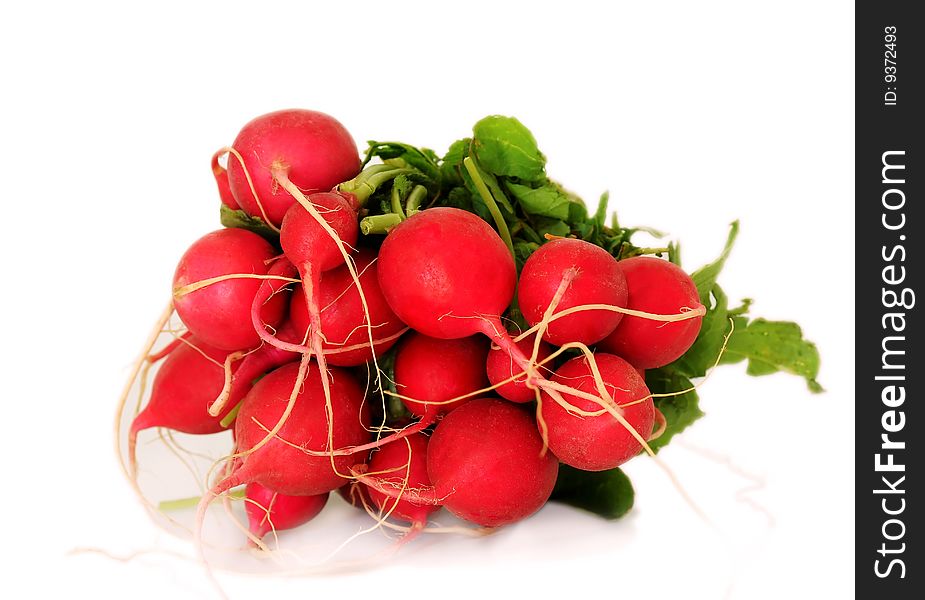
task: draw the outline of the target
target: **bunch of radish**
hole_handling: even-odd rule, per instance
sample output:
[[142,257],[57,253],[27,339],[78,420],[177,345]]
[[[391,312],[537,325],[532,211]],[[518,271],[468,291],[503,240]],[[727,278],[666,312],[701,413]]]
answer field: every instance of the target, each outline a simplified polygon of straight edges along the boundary
[[[402,522],[409,538],[427,529],[433,515],[442,508],[479,528],[497,528],[531,516],[552,497],[613,518],[632,505],[632,489],[618,467],[637,456],[651,455],[700,415],[694,381],[721,363],[748,360],[750,374],[789,371],[805,377],[814,390],[819,355],[794,324],[747,318],[748,302],[732,308],[716,281],[739,227],[735,223],[721,258],[690,275],[679,266],[678,246],[640,247],[630,241],[638,231],[607,219],[607,196],[594,214],[577,197],[546,176],[544,158],[530,132],[513,117],[487,117],[475,125],[472,136],[454,142],[444,156],[408,144],[371,142],[363,160],[345,126],[328,115],[308,110],[284,110],[260,116],[243,126],[233,143],[213,155],[212,166],[222,205],[222,228],[193,241],[176,266],[170,303],[129,382],[157,369],[128,430],[126,470],[133,481],[137,473],[136,446],[142,431],[158,427],[193,435],[232,431],[227,457],[213,468],[197,510],[197,537],[207,508],[218,497],[242,490],[252,543],[265,549],[266,534],[303,525],[321,512],[332,490],[379,521]],[[183,328],[164,328],[175,314]],[[155,339],[172,338],[155,352]]]

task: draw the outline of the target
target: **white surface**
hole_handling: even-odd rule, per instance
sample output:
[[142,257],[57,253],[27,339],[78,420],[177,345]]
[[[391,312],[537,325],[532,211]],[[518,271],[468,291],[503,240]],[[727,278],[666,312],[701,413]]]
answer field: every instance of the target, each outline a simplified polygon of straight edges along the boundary
[[[119,555],[156,548],[190,553],[190,543],[161,532],[150,522],[116,467],[111,432],[115,402],[128,368],[168,296],[174,262],[192,240],[217,226],[217,200],[208,160],[252,116],[289,105],[316,108],[335,114],[358,139],[400,139],[443,150],[485,113],[515,114],[533,130],[549,160],[549,173],[592,201],[607,187],[623,223],[654,225],[683,240],[685,266],[692,269],[717,255],[731,219],[741,218],[743,234],[721,278],[731,298],[755,297],[755,314],[799,321],[822,350],[824,395],[813,396],[793,377],[746,378],[737,368],[722,369],[701,391],[707,416],[660,456],[715,525],[710,528],[689,509],[654,462],[640,458],[627,467],[638,491],[633,517],[611,525],[557,505],[487,540],[436,538],[416,542],[376,569],[300,580],[219,575],[232,598],[361,594],[384,598],[515,594],[528,598],[591,596],[716,598],[847,597],[853,585],[853,16],[844,2],[779,2],[770,9],[733,2],[625,3],[610,9],[538,4],[459,2],[442,12],[434,3],[339,3],[340,9],[285,4],[160,2],[145,11],[125,3],[82,3],[6,8],[0,26],[3,85],[0,156],[5,226],[0,241],[4,258],[2,371],[4,434],[2,438],[5,587],[50,597],[76,592],[101,598],[194,598],[215,595],[198,564],[150,553],[125,564],[96,555],[65,555],[74,547],[93,547]],[[765,483],[744,496],[771,513],[773,521],[736,495],[753,482],[692,449],[709,449]],[[343,508],[332,503],[320,519],[330,523]]]

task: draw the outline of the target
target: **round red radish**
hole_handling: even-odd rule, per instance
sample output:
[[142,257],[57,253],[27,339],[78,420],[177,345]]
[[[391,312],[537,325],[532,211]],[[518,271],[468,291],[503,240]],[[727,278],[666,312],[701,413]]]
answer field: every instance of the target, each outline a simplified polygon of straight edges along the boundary
[[[377,485],[386,486],[395,492],[406,490],[429,490],[432,486],[427,470],[428,437],[421,433],[416,433],[400,441],[383,446],[373,451],[369,459],[367,479],[374,479]],[[429,515],[439,509],[439,505],[429,504],[415,504],[405,499],[396,499],[378,490],[373,486],[366,486],[366,492],[373,503],[384,514],[419,525],[426,525]]]
[[[486,368],[488,379],[493,386],[514,376],[520,374],[517,379],[503,384],[495,389],[496,393],[504,398],[513,402],[524,403],[535,400],[535,391],[526,385],[526,376],[522,374],[523,370],[517,367],[513,359],[499,347],[493,346],[487,355]],[[531,335],[515,343],[517,347],[528,357],[532,356],[536,335]],[[541,339],[538,354],[536,358],[536,363],[540,363],[551,355],[552,347]],[[543,367],[538,367],[543,371],[550,371],[550,365],[544,365]]]
[[[355,246],[358,233],[357,213],[358,205],[353,196],[333,192],[312,194],[302,199],[302,203],[293,204],[284,217],[280,233],[280,243],[287,257],[297,269],[302,279],[302,291],[305,298],[311,333],[309,344],[321,373],[328,373],[328,367],[323,347],[324,337],[319,304],[319,293],[321,273],[344,263],[349,259],[348,250]],[[273,171],[279,183],[297,195],[302,195],[286,175]],[[261,336],[272,344],[284,346],[284,344],[270,337]]]
[[[596,416],[583,416],[571,413],[548,394],[543,392],[541,414],[546,426],[549,447],[563,463],[582,470],[598,471],[616,468],[642,451],[642,445],[613,415],[606,413]],[[620,409],[625,420],[646,441],[651,434],[655,420],[655,408],[648,389],[636,369],[622,358],[610,354],[596,353],[594,357],[606,390]],[[563,364],[552,377],[552,381],[591,394],[600,395],[587,357],[579,356]],[[581,410],[590,412],[601,410],[601,404],[563,392],[562,399]]]
[[[328,445],[328,423],[320,372],[316,364],[311,364],[289,416],[275,437],[259,448],[243,456],[238,469],[217,486],[216,494],[233,486],[255,481],[277,492],[292,495],[314,495],[333,490],[343,485],[350,468],[356,461],[351,456],[338,456],[332,462],[329,456],[313,456],[301,451],[299,447],[319,452],[333,449]],[[299,364],[288,364],[264,376],[244,398],[235,422],[235,432],[239,452],[247,452],[261,442],[282,417],[296,382]],[[327,375],[330,381],[334,448],[363,444],[369,439],[368,429],[370,421],[368,406],[363,403],[364,391],[349,372],[333,367]]]
[[[301,272],[308,264],[320,273],[344,264],[344,259],[338,244],[304,206],[296,203],[286,212],[282,222],[280,237],[280,243],[286,256]],[[355,247],[359,233],[357,214],[358,206],[352,196],[338,192],[325,192],[308,195],[307,199],[318,211],[326,222],[337,234],[348,249]]]
[[241,156],[263,209],[259,206],[239,161],[235,156],[229,156],[227,169],[230,190],[238,205],[250,215],[267,219],[276,226],[280,225],[286,212],[295,201],[293,197],[278,185],[272,171],[284,169],[293,183],[305,192],[330,190],[339,183],[353,178],[360,171],[360,161],[355,142],[342,124],[332,117],[320,112],[298,109],[275,111],[255,118],[243,127],[232,146]]
[[329,493],[307,496],[295,496],[282,494],[265,487],[253,481],[246,486],[245,495],[245,511],[247,515],[250,532],[258,538],[262,538],[271,531],[280,531],[295,528],[311,520],[319,514],[328,500]]
[[[129,431],[129,461],[134,471],[136,439],[140,431],[155,427],[162,427],[189,434],[211,434],[224,430],[220,422],[232,406],[227,407],[222,413],[214,417],[209,415],[208,408],[221,392],[224,384],[224,373],[223,364],[228,352],[211,348],[195,338],[189,338],[172,349],[159,368],[152,384],[150,398],[146,406],[134,419]],[[237,370],[238,364],[233,364],[232,368]]]
[[533,417],[525,408],[500,399],[474,399],[450,413],[439,423],[430,441],[427,458],[428,473],[435,488],[435,494],[454,515],[483,526],[496,527],[515,522],[537,512],[551,495],[558,474],[558,462],[551,451],[541,456],[543,444]]
[[[620,265],[607,251],[591,243],[576,239],[554,239],[543,245],[528,258],[522,269],[518,286],[518,302],[525,319],[533,326],[541,321],[565,277],[571,278],[554,309],[554,314],[581,305],[600,304],[624,308],[627,302],[627,284]],[[550,323],[542,337],[554,345],[562,345],[569,342],[596,343],[611,333],[623,317],[622,313],[600,309],[583,311],[560,318]]]
[[513,257],[497,233],[483,220],[472,213],[455,208],[437,207],[418,212],[402,222],[387,235],[380,250],[378,269],[380,285],[389,304],[401,320],[414,329],[429,336],[444,339],[457,339],[500,326],[500,315],[506,310],[512,299],[516,282],[516,271]]
[[[181,288],[213,278],[229,275],[267,275],[268,263],[276,253],[272,246],[258,235],[242,229],[228,228],[209,233],[198,240],[186,251],[180,260],[173,279],[175,309],[183,322],[193,335],[208,345],[225,350],[238,350],[252,348],[259,344],[259,335],[252,325],[250,317],[251,305],[262,282],[260,279],[235,277],[209,284],[193,291],[183,292]],[[288,301],[286,293],[276,295],[261,307],[261,314],[264,322],[274,327],[282,320]]]
[[[619,355],[637,367],[644,369],[658,368],[674,361],[686,352],[698,337],[703,318],[699,316],[690,319],[672,322],[659,321],[627,314],[614,331],[605,339],[598,344],[598,349]],[[668,261],[652,257],[634,257],[620,262],[626,277],[629,294],[627,308],[654,314],[678,314],[686,309],[694,309],[701,306],[697,289],[691,278],[678,266]]]
[[[343,352],[328,353],[347,347],[369,344],[369,332],[366,326],[366,318],[359,293],[347,266],[343,266],[329,270],[321,275],[318,304],[321,310],[321,324],[325,340],[323,345],[328,363],[339,366],[357,366],[365,363],[372,358],[374,351],[369,346]],[[356,268],[368,308],[376,356],[381,355],[395,344],[397,338],[386,341],[379,341],[397,335],[405,326],[394,313],[386,301],[379,286],[376,256],[372,250],[362,249],[355,257]],[[296,330],[302,332],[302,337],[310,325],[304,294],[298,291],[291,296],[290,318]]]
[[394,372],[396,385],[400,394],[419,401],[402,399],[405,406],[413,415],[430,417],[449,412],[472,398],[466,398],[446,404],[441,403],[489,387],[485,366],[490,344],[484,336],[472,336],[451,340],[442,340],[414,332],[406,335],[395,356]]

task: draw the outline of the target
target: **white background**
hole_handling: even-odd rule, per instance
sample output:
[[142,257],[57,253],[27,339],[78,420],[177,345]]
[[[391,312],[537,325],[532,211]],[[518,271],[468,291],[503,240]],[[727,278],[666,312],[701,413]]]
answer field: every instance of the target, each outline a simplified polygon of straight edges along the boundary
[[[197,564],[159,552],[121,563],[98,554],[67,554],[76,547],[97,548],[118,556],[159,548],[190,554],[191,543],[162,532],[149,520],[118,469],[111,438],[115,403],[129,366],[166,301],[175,260],[196,237],[217,227],[218,202],[208,162],[213,150],[231,142],[242,123],[265,111],[296,106],[328,111],[346,124],[356,139],[398,139],[443,150],[487,113],[514,114],[533,130],[548,158],[549,173],[592,201],[607,188],[623,223],[653,225],[682,240],[685,267],[694,269],[720,252],[729,221],[741,218],[743,233],[721,279],[731,298],[754,297],[754,314],[798,321],[822,351],[824,395],[811,396],[798,378],[781,375],[752,380],[737,367],[724,368],[700,390],[707,415],[660,456],[712,522],[709,526],[691,510],[655,463],[642,457],[626,467],[638,490],[633,516],[611,524],[557,505],[487,540],[420,539],[375,569],[322,577],[290,579],[218,575],[233,598],[282,594],[390,597],[487,595],[723,598],[847,597],[853,588],[853,272],[854,26],[850,3],[800,1],[748,6],[739,2],[607,3],[482,3],[337,3],[341,8],[227,1],[220,3],[35,3],[4,9],[0,22],[2,229],[2,454],[5,588],[15,596],[90,595],[100,598],[204,598],[216,594]],[[332,502],[321,519],[329,525],[346,509]]]

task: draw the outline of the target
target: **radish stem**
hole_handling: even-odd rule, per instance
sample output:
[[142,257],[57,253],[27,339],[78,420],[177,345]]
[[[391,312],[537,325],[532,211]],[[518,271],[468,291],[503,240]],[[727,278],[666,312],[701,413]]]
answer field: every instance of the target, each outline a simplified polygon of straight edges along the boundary
[[[158,510],[162,512],[167,512],[195,508],[201,500],[201,496],[194,496],[192,497],[170,500],[159,502],[157,506]],[[235,499],[243,499],[245,496],[245,490],[242,488],[229,492],[229,496]]]
[[391,229],[398,225],[402,220],[402,216],[394,213],[380,215],[368,216],[360,221],[360,229],[363,235],[380,234],[386,234]]
[[513,244],[507,224],[502,215],[492,195],[478,171],[478,169],[471,157],[467,157],[462,161],[474,183],[478,192],[488,208],[498,229],[500,235],[511,254],[514,256]]

